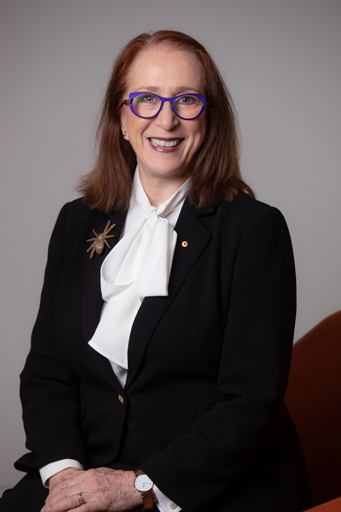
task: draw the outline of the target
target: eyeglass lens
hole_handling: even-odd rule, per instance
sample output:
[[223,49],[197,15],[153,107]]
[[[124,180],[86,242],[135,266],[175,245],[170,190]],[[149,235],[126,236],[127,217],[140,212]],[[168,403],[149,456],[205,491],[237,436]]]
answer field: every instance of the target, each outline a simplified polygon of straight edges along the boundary
[[[187,119],[192,119],[200,113],[203,105],[202,101],[198,98],[191,95],[182,95],[173,102],[176,113],[181,117]],[[137,96],[133,100],[133,105],[134,109],[138,115],[147,118],[152,117],[157,114],[161,105],[161,101],[158,97],[151,94],[145,94]]]

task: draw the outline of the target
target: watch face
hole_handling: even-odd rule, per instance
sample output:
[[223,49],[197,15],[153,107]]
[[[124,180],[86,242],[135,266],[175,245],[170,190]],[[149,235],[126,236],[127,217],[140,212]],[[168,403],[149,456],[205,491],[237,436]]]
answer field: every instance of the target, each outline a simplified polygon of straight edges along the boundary
[[145,474],[144,474],[137,476],[135,480],[135,486],[138,491],[142,492],[146,492],[152,489],[153,485],[153,483],[151,479]]

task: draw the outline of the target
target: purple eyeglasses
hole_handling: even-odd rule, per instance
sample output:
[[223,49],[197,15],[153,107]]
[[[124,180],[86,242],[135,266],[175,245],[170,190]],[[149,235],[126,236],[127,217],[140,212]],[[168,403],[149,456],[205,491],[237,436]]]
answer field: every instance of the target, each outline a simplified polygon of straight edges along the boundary
[[179,118],[186,120],[192,120],[197,118],[202,115],[207,104],[205,95],[196,94],[182,94],[171,98],[167,98],[148,92],[135,92],[129,94],[129,99],[125,100],[122,104],[129,104],[131,111],[137,116],[141,118],[147,119],[155,117],[159,114],[163,107],[164,102],[168,101],[171,103],[173,111]]

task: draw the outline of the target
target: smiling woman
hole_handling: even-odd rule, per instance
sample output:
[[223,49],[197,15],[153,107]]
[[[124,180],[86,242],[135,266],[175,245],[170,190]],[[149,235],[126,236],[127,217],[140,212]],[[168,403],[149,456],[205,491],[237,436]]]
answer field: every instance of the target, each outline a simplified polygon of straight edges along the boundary
[[16,468],[29,474],[0,500],[0,512],[71,512],[81,505],[83,512],[150,510],[157,507],[160,512],[250,512],[300,512],[308,506],[307,476],[297,435],[283,401],[289,369],[295,316],[295,273],[291,243],[285,220],[278,210],[256,200],[239,173],[238,144],[231,99],[215,65],[205,49],[191,37],[173,30],[141,35],[128,43],[116,60],[103,105],[98,133],[99,143],[96,167],[83,179],[80,188],[85,196],[63,206],[52,235],[40,308],[32,338],[32,346],[21,376],[21,397],[29,452],[16,462]]

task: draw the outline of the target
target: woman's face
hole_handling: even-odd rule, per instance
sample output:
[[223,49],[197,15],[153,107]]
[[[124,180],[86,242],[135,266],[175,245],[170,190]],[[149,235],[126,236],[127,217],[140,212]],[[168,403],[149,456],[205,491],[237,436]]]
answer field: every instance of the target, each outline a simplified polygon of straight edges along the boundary
[[[206,122],[205,113],[195,120],[182,120],[175,115],[170,102],[165,102],[161,111],[156,117],[149,119],[140,118],[133,113],[128,105],[123,106],[121,118],[121,130],[127,133],[125,138],[129,140],[136,154],[141,178],[169,180],[174,180],[180,184],[189,176],[191,159],[203,142],[206,131]],[[164,97],[172,97],[184,93],[191,93],[204,94],[201,78],[201,67],[196,57],[189,52],[163,47],[155,47],[139,54],[131,66],[124,99],[128,98],[130,92],[152,92]],[[167,147],[163,145],[164,141],[170,141],[175,145]]]

